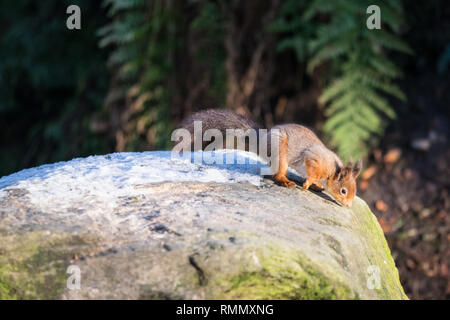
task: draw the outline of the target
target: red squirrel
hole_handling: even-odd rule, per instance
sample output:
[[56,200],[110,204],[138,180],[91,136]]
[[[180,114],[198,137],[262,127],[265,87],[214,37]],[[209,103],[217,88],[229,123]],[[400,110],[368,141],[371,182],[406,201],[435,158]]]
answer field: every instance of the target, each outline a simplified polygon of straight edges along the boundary
[[[320,139],[308,128],[297,124],[290,123],[275,126],[266,134],[270,137],[274,136],[279,140],[278,151],[278,170],[273,176],[274,180],[283,187],[295,187],[295,183],[287,178],[288,168],[291,167],[306,178],[303,184],[303,189],[306,190],[312,186],[321,190],[326,189],[341,205],[350,206],[357,190],[356,181],[362,167],[362,161],[358,160],[354,166],[351,161],[344,165],[341,159],[324,145]],[[241,129],[245,131],[249,129],[261,129],[258,125],[250,119],[229,110],[210,109],[195,113],[181,122],[180,127],[188,130],[191,134],[191,138],[194,139],[194,121],[202,121],[202,133],[209,129],[217,129],[226,137],[226,129]],[[200,145],[203,150],[206,146],[203,141]],[[326,181],[324,186],[318,181]]]

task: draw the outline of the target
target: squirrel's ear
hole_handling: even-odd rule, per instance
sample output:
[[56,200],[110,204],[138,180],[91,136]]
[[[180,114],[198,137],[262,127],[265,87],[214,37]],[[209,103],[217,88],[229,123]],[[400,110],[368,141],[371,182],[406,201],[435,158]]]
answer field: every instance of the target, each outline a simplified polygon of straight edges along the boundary
[[335,166],[335,173],[334,178],[335,180],[339,180],[341,174],[341,170],[342,170],[340,166],[336,163]]
[[362,167],[362,161],[360,158],[356,163],[354,167],[353,166],[352,175],[356,178],[360,174]]

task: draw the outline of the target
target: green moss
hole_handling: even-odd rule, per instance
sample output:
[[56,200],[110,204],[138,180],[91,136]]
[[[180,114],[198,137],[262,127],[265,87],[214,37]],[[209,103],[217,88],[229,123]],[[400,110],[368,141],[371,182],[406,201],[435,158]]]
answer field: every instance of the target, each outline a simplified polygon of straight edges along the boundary
[[[367,259],[371,265],[375,265],[380,269],[381,283],[381,288],[376,290],[379,299],[408,299],[404,292],[399,279],[399,275],[383,232],[376,218],[370,210],[366,203],[359,198],[355,198],[354,204],[352,208],[358,221],[362,235],[366,240],[369,247],[367,252],[375,253],[367,257]],[[370,250],[374,248],[380,249],[382,250]],[[381,252],[384,254],[379,254]]]
[[[176,288],[167,293],[154,284],[141,287],[139,291],[139,299],[174,299],[186,297],[207,297],[228,299],[407,299],[399,282],[398,273],[381,229],[372,213],[362,200],[356,199],[352,213],[346,209],[345,213],[350,214],[352,227],[352,244],[350,245],[333,233],[316,245],[326,245],[334,250],[325,252],[331,252],[333,260],[328,261],[319,255],[305,251],[301,244],[295,245],[291,242],[245,232],[213,234],[205,251],[196,254],[194,264],[190,262],[189,267],[184,267],[187,261],[179,262],[179,253],[173,251],[160,253],[173,255],[172,259],[166,259],[177,263],[171,271],[178,270],[179,265],[183,266],[183,274],[177,282]],[[74,254],[83,255],[96,240],[61,233],[39,232],[31,232],[21,235],[7,235],[0,232],[0,299],[58,299],[66,287],[66,269]],[[371,264],[380,267],[381,288],[373,291],[365,287],[367,278],[366,270]],[[114,265],[105,267],[103,276],[113,288],[116,283],[120,283],[120,277]],[[199,281],[199,269],[207,281]],[[232,237],[233,244],[229,245]],[[353,247],[359,248],[356,252]]]
[[[399,280],[399,276],[383,233],[376,219],[363,200],[356,199],[351,219],[357,219],[351,224],[359,227],[355,231],[355,237],[366,248],[360,253],[366,253],[367,257],[358,256],[358,262],[357,269],[352,269],[351,280],[345,273],[340,273],[317,260],[310,260],[311,257],[304,256],[301,249],[290,246],[286,243],[276,243],[272,240],[258,238],[254,240],[255,246],[246,249],[247,254],[240,252],[239,257],[233,258],[232,252],[219,259],[227,261],[234,259],[239,266],[230,273],[221,275],[222,279],[218,282],[215,297],[225,299],[371,299],[407,299]],[[336,260],[345,271],[350,264],[342,250],[341,243],[333,237],[329,236],[325,238],[328,246],[336,252]],[[370,276],[367,268],[372,265],[378,266],[380,273],[380,288],[373,291],[366,287],[366,282]],[[252,239],[252,234],[235,235],[236,238]],[[250,260],[252,255],[257,257],[258,263]],[[214,281],[208,282],[213,285]]]
[[329,300],[340,299],[352,299],[354,296],[348,287],[326,276],[317,270],[319,269],[300,256],[295,250],[278,247],[273,247],[267,246],[268,250],[259,253],[261,267],[259,270],[251,271],[246,270],[230,276],[226,279],[221,281],[220,285],[221,291],[218,298],[225,299],[296,299],[300,300],[319,299],[325,299]]
[[5,272],[0,269],[0,300],[15,300],[17,299],[17,295],[14,292],[14,291],[7,282],[2,281],[1,279],[4,278],[4,275],[2,275],[2,272]]
[[67,276],[66,271],[70,261],[74,254],[74,247],[79,247],[86,242],[79,237],[61,234],[38,232],[31,232],[23,235],[0,235],[0,299],[4,300],[15,299],[58,299],[65,288]]

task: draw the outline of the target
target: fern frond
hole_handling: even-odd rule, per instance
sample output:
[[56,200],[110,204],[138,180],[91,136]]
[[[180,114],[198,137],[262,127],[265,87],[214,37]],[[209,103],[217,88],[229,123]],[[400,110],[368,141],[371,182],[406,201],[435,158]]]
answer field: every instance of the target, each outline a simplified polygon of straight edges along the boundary
[[333,81],[323,92],[318,101],[322,104],[325,104],[329,102],[333,99],[337,99],[340,95],[349,90],[354,86],[356,78],[356,76],[351,74],[346,74],[346,75],[337,80]]
[[[109,58],[109,63],[116,67],[116,77],[122,85],[125,93],[131,88],[135,88],[135,94],[126,105],[128,109],[126,123],[129,141],[126,149],[131,151],[143,136],[142,128],[156,130],[157,134],[153,143],[158,146],[166,144],[168,140],[170,118],[165,110],[169,104],[169,86],[166,85],[167,79],[171,72],[168,52],[172,52],[175,45],[175,30],[170,27],[174,17],[171,11],[171,4],[162,0],[156,0],[151,2],[144,0],[106,0],[102,3],[108,8],[108,14],[112,21],[96,33],[100,36],[99,46],[115,46]],[[164,130],[156,129],[159,122],[164,123]],[[139,128],[135,127],[139,124]]]
[[390,78],[396,78],[402,76],[402,73],[400,69],[392,62],[387,58],[381,55],[373,55],[368,61],[371,67],[372,67],[376,70],[375,71]]
[[380,30],[365,30],[365,35],[374,43],[380,44],[385,48],[401,52],[407,54],[413,54],[412,49],[404,42],[393,35],[389,33],[382,29]]
[[[338,0],[334,1],[312,0],[302,14],[302,19],[292,19],[281,22],[278,30],[285,30],[292,26],[291,31],[303,22],[307,22],[316,28],[308,39],[303,32],[306,26],[296,28],[297,34],[284,38],[281,43],[281,49],[293,48],[297,50],[302,58],[309,57],[306,70],[310,73],[319,65],[327,64],[329,70],[338,71],[329,78],[329,83],[324,89],[318,100],[320,104],[326,105],[325,110],[326,120],[323,129],[329,136],[331,142],[343,157],[364,155],[383,132],[388,118],[395,118],[395,113],[386,96],[392,96],[402,100],[406,97],[393,80],[401,75],[401,70],[386,56],[386,49],[412,54],[410,47],[395,35],[400,29],[403,20],[400,0],[379,1],[375,0]],[[377,4],[381,9],[383,26],[381,30],[368,30],[365,24],[367,6]],[[316,22],[314,18],[319,16],[323,22]]]
[[320,65],[325,61],[336,58],[346,53],[350,50],[349,44],[341,41],[336,42],[331,44],[319,50],[310,60],[308,64],[307,69],[308,73],[312,73],[316,66]]

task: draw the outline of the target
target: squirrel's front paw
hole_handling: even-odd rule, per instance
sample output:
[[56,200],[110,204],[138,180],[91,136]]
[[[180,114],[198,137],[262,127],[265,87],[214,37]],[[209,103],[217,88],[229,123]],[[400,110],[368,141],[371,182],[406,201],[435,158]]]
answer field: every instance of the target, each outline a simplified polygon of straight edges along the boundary
[[296,186],[295,182],[289,180],[286,176],[282,175],[276,175],[274,178],[281,186],[289,188],[292,188]]
[[314,191],[319,192],[323,191],[325,189],[322,184],[316,181],[312,182],[311,180],[307,179],[303,184],[303,190],[307,190],[310,189]]
[[292,188],[296,186],[295,182],[289,180],[286,182],[281,183],[281,185],[288,188]]

